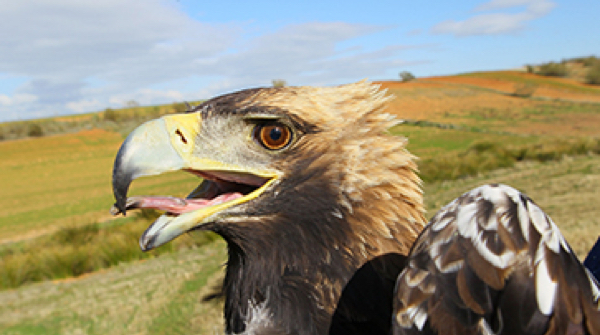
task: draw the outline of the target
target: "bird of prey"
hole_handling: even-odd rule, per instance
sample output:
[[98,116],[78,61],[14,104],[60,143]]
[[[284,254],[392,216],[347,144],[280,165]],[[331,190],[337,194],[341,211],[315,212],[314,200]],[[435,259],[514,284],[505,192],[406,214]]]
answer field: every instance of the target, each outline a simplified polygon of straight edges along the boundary
[[[576,258],[556,227],[532,201],[512,188],[496,185],[477,189],[450,203],[426,225],[421,188],[414,156],[405,149],[406,139],[388,134],[387,130],[398,122],[384,111],[388,96],[376,86],[365,81],[337,87],[293,87],[249,89],[211,99],[183,114],[168,115],[140,126],[129,135],[117,153],[113,173],[115,213],[137,208],[153,208],[166,211],[143,233],[139,244],[144,251],[155,248],[190,230],[211,230],[221,235],[228,244],[228,260],[223,284],[225,328],[227,334],[464,334],[600,334],[599,285]],[[203,178],[198,187],[185,198],[165,196],[127,196],[129,186],[135,178],[181,169]]]

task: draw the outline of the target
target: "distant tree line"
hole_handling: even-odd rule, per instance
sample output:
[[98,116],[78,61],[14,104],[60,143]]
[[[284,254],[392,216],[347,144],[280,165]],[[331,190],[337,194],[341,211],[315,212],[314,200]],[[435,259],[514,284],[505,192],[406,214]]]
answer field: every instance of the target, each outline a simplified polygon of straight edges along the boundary
[[570,75],[572,71],[569,65],[572,64],[577,64],[584,68],[585,73],[584,80],[585,83],[593,85],[600,85],[600,59],[595,56],[587,56],[589,57],[584,57],[565,59],[560,62],[549,62],[538,65],[526,65],[527,72],[543,76],[566,77]]
[[156,106],[141,106],[133,100],[126,103],[126,107],[118,109],[108,108],[100,112],[81,115],[77,115],[34,120],[18,121],[0,123],[0,141],[32,137],[40,137],[48,135],[76,132],[87,129],[98,128],[127,133],[138,125],[146,121],[168,114],[185,112],[188,108],[187,103],[178,103]]

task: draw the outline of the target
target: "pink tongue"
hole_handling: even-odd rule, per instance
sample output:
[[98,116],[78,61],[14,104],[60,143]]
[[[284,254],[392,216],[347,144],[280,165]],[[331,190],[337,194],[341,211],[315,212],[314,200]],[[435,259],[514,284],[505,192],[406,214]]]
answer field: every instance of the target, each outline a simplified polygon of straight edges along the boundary
[[184,199],[173,197],[160,196],[140,197],[133,197],[128,199],[133,208],[151,208],[159,210],[163,210],[175,214],[181,214],[207,207],[212,206],[240,198],[243,196],[242,193],[228,193],[220,195],[212,199]]

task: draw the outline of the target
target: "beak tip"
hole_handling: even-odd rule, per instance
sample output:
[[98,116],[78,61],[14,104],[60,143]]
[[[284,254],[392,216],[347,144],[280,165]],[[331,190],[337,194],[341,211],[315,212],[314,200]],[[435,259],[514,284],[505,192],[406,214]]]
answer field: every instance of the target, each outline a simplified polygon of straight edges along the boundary
[[127,207],[127,198],[116,193],[115,191],[115,198],[116,202],[115,203],[112,207],[110,211],[112,215],[115,215],[122,214],[126,217]]
[[116,203],[111,207],[110,212],[111,215],[116,216],[120,214],[123,214],[123,216],[126,216],[126,210],[123,209],[119,207],[117,203]]
[[114,197],[116,201],[111,210],[114,216],[120,213],[126,216],[127,206],[127,196],[128,190],[133,178],[130,173],[124,173],[121,171],[119,171],[116,166],[113,175],[113,191]]
[[144,252],[146,252],[155,248],[155,236],[148,238],[146,233],[144,233],[141,237],[139,241],[139,245],[141,250]]

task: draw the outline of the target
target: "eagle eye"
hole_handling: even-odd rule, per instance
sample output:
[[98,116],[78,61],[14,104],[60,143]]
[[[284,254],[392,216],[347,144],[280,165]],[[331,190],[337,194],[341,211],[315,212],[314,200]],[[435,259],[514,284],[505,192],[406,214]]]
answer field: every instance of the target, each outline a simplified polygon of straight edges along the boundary
[[254,133],[254,137],[261,145],[270,150],[279,150],[284,148],[291,143],[292,137],[292,132],[288,126],[277,123],[269,123],[265,124],[261,124],[256,126]]

